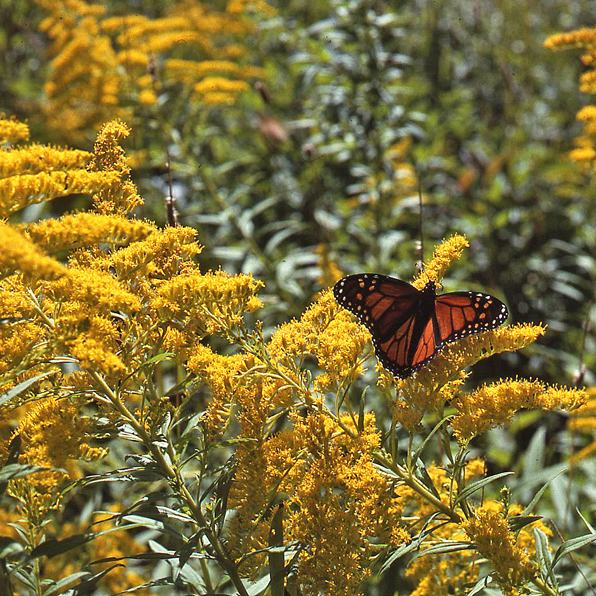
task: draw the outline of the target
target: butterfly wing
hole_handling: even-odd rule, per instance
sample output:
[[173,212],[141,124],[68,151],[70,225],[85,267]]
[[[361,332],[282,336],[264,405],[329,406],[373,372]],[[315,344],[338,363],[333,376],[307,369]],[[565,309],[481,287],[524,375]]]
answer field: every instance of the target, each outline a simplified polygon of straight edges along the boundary
[[[339,304],[354,314],[371,333],[376,355],[384,368],[401,378],[406,378],[419,368],[431,360],[442,346],[442,342],[437,342],[433,316],[432,304],[422,298],[424,294],[403,280],[376,274],[355,274],[342,279],[334,287],[334,296]],[[426,303],[431,306],[425,308]]]
[[503,323],[508,318],[508,311],[506,305],[496,298],[487,294],[470,292],[454,292],[436,296],[435,305],[436,327],[438,331],[439,340],[444,344],[452,342],[472,334],[478,333],[495,328]]

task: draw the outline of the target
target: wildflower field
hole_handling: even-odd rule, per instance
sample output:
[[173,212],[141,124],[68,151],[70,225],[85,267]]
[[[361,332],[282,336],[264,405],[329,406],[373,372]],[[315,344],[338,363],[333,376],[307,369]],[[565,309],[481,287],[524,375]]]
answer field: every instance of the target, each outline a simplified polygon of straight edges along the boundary
[[0,595],[419,596],[596,594],[596,5],[586,0],[542,0],[538,2],[447,0],[147,0],[0,0]]

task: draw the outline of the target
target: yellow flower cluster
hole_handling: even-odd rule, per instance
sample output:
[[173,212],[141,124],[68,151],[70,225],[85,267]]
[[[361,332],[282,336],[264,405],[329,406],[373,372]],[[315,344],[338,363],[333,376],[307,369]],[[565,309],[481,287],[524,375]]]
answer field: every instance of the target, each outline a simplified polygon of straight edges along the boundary
[[[535,555],[534,528],[538,528],[548,536],[552,536],[552,531],[540,520],[524,526],[516,536],[509,530],[508,519],[523,513],[523,508],[516,504],[509,505],[505,519],[502,503],[487,499],[480,508],[471,510],[464,522],[438,524],[432,534],[433,541],[422,544],[422,553],[436,543],[464,542],[473,541],[475,549],[456,550],[439,556],[424,555],[415,559],[408,567],[407,576],[417,584],[410,596],[447,596],[451,594],[464,593],[479,579],[481,565],[476,562],[479,554],[487,558],[495,571],[495,579],[508,594],[512,586],[520,587],[533,577],[535,568],[529,558]],[[466,484],[485,475],[485,463],[479,459],[472,459],[465,465],[463,477],[465,483],[462,487],[450,477],[445,469],[434,465],[427,467],[428,476],[445,504],[453,490],[462,488]],[[401,487],[400,492],[403,496],[405,507],[414,528],[421,530],[436,513],[434,506],[408,487]]]
[[13,118],[7,118],[5,114],[0,113],[0,143],[16,143],[21,141],[25,141],[29,139],[29,129],[26,123],[20,122]]
[[584,390],[549,387],[540,381],[518,380],[506,380],[484,386],[471,393],[463,393],[455,400],[454,404],[458,412],[451,423],[454,433],[460,442],[467,442],[473,437],[483,433],[490,429],[510,422],[517,411],[523,408],[529,409],[556,410],[572,411],[583,405],[587,399],[587,394]]
[[[580,91],[585,93],[596,94],[596,28],[582,28],[573,32],[555,34],[546,39],[544,46],[549,49],[560,50],[579,48],[585,51],[581,59],[587,69],[580,75]],[[577,117],[584,125],[584,130],[582,135],[575,139],[576,148],[570,152],[570,158],[579,164],[595,167],[596,163],[596,105],[587,105],[578,112]]]
[[308,355],[314,355],[324,372],[318,375],[315,382],[317,387],[323,391],[337,388],[342,384],[351,382],[363,372],[360,357],[363,349],[370,337],[369,333],[361,326],[343,309],[339,309],[331,291],[327,290],[320,295],[318,299],[302,316],[299,321],[295,321],[282,325],[273,335],[267,349],[273,359],[294,370],[298,369]]
[[440,283],[447,269],[453,261],[460,258],[465,248],[469,247],[469,243],[465,237],[456,233],[453,236],[446,240],[436,247],[430,263],[426,264],[418,276],[412,283],[418,290],[422,290],[429,281]]
[[[573,431],[585,434],[593,435],[596,428],[596,387],[592,387],[586,390],[588,399],[585,404],[574,412],[568,421],[568,427]],[[572,455],[571,461],[575,463],[592,455],[596,450],[596,440],[592,440],[591,442],[576,453]]]
[[[237,453],[237,474],[229,499],[238,512],[229,529],[230,544],[240,555],[265,547],[263,526],[268,529],[270,521],[262,516],[275,492],[286,495],[284,534],[288,542],[297,541],[304,547],[298,559],[298,576],[303,594],[332,593],[351,595],[356,593],[357,586],[370,572],[368,558],[372,551],[368,538],[374,536],[394,546],[399,546],[410,539],[402,523],[403,506],[402,499],[392,488],[390,482],[373,465],[372,453],[379,445],[380,440],[373,414],[366,414],[361,432],[356,432],[355,425],[348,414],[340,420],[352,432],[348,434],[320,410],[313,410],[304,417],[292,414],[293,428],[271,436],[242,444]],[[248,574],[262,562],[253,554],[243,572]]]
[[48,510],[55,504],[58,487],[70,477],[75,470],[69,473],[51,468],[69,468],[71,460],[89,460],[98,459],[105,456],[107,450],[91,447],[88,443],[89,439],[88,432],[91,421],[80,418],[78,414],[79,405],[71,400],[59,400],[49,397],[30,407],[14,434],[21,438],[21,462],[49,468],[47,471],[40,471],[10,484],[10,493],[21,502],[21,506],[26,510],[27,519],[35,525],[40,524]]
[[[36,0],[49,14],[40,27],[52,41],[51,52],[53,56],[50,79],[45,88],[49,101],[47,115],[52,126],[64,133],[82,131],[110,118],[119,117],[127,119],[133,115],[133,109],[124,105],[124,95],[135,89],[140,104],[151,104],[156,102],[163,83],[184,85],[190,90],[197,84],[193,97],[206,103],[232,103],[240,92],[249,89],[246,79],[265,76],[261,69],[229,62],[245,54],[231,40],[253,33],[255,28],[244,16],[245,9],[252,8],[265,15],[271,13],[270,7],[262,0],[245,5],[239,2],[224,12],[218,12],[195,0],[180,0],[161,17],[152,19],[142,15],[106,16],[106,6],[88,4],[82,0],[58,0],[54,2]],[[188,58],[164,60],[162,82],[153,66],[158,56],[173,53],[179,57],[181,47]],[[213,71],[234,77],[223,81],[198,80]],[[211,87],[210,91],[200,90],[204,87]],[[147,69],[153,69],[152,75],[147,74]]]
[[531,561],[526,550],[517,544],[515,535],[511,532],[507,518],[501,512],[490,506],[483,506],[475,511],[473,516],[463,524],[462,528],[474,545],[478,552],[490,562],[494,571],[493,576],[506,594],[518,594],[516,588],[521,587],[533,578],[537,572],[537,565]]

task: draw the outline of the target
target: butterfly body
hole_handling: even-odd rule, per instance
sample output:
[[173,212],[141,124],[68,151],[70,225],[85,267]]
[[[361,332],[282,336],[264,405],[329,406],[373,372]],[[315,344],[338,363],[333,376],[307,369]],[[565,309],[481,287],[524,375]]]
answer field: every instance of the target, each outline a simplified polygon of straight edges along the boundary
[[363,273],[342,278],[334,287],[333,292],[338,303],[359,318],[371,334],[376,355],[383,366],[399,378],[406,378],[433,359],[447,344],[472,334],[495,328],[504,322],[508,315],[506,305],[496,298],[487,294],[471,292],[455,292],[437,295],[435,283],[430,282],[421,290],[402,280],[374,273]]

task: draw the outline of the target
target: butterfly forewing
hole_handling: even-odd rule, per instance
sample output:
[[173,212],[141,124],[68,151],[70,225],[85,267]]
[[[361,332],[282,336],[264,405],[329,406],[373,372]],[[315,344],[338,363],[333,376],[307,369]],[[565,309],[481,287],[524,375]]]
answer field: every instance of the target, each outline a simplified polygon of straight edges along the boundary
[[503,323],[508,315],[506,306],[499,300],[487,294],[468,292],[455,292],[436,296],[434,283],[429,283],[421,292],[403,280],[377,274],[356,274],[342,279],[333,287],[334,295],[339,304],[357,316],[370,332],[377,357],[385,369],[404,379],[432,360],[447,344],[472,334],[492,329]]
[[381,340],[387,340],[394,334],[394,330],[409,318],[419,299],[420,292],[409,284],[400,280],[386,276],[375,274],[359,274],[345,277],[334,286],[334,295],[338,303],[358,317],[371,333],[375,337]]

